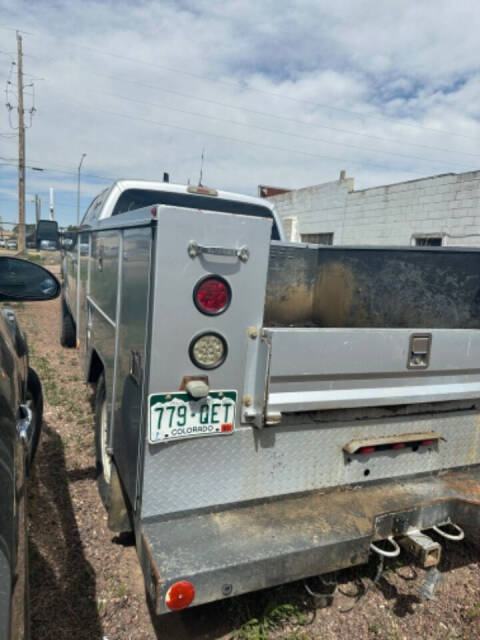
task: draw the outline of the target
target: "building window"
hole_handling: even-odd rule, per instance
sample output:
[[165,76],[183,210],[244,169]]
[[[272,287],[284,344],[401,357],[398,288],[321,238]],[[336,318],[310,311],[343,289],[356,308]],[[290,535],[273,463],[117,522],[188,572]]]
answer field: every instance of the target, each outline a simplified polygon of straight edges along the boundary
[[333,245],[333,239],[334,233],[330,232],[328,233],[319,233],[301,234],[301,242],[308,243],[324,245]]
[[439,235],[420,235],[413,237],[413,242],[414,246],[443,246],[443,237]]

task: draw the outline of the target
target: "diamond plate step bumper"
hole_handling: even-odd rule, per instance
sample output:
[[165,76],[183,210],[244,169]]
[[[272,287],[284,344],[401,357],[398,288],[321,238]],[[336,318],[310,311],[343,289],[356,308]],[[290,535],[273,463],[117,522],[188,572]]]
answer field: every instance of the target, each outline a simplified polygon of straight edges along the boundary
[[158,614],[167,612],[164,602],[167,590],[176,581],[186,579],[194,583],[196,594],[193,606],[204,603],[367,562],[371,540],[402,534],[412,527],[422,530],[450,521],[458,524],[466,531],[466,539],[480,540],[480,465],[466,469],[407,480],[384,482],[287,498],[266,503],[234,507],[215,512],[195,514],[168,520],[151,519],[140,524],[139,549],[148,592]]

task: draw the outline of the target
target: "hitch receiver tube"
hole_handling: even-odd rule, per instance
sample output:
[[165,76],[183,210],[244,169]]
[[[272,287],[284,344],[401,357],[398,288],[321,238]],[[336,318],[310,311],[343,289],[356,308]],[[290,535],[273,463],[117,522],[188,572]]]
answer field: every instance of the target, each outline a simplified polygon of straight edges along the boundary
[[416,558],[420,565],[424,568],[429,568],[438,565],[440,561],[442,548],[440,544],[431,539],[430,537],[418,530],[414,530],[399,539],[399,545]]

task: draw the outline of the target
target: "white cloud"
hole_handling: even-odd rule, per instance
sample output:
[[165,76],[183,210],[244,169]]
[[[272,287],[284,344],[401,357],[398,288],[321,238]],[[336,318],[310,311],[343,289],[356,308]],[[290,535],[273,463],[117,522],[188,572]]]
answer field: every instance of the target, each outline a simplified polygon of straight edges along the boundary
[[[27,173],[29,194],[38,191],[48,203],[48,186],[58,189],[58,212],[62,223],[74,222],[76,204],[76,170],[82,152],[88,153],[82,171],[82,206],[106,182],[96,176],[160,178],[166,169],[176,182],[197,181],[202,148],[206,149],[205,180],[213,186],[254,193],[259,182],[298,187],[338,178],[340,168],[355,176],[357,188],[440,173],[478,168],[480,161],[478,149],[480,80],[476,53],[480,18],[479,5],[471,0],[454,4],[435,0],[376,2],[372,0],[338,1],[333,4],[318,0],[276,1],[233,0],[225,3],[145,0],[133,3],[93,0],[65,5],[2,0],[3,25],[24,29],[25,72],[44,79],[35,81],[37,114],[27,136],[27,163],[70,173]],[[0,165],[0,213],[15,204],[15,173]],[[15,51],[15,32],[1,29],[1,51]],[[0,137],[1,157],[13,157],[16,146]],[[8,75],[9,57],[0,55],[0,79]],[[9,131],[5,110],[0,114],[0,132]]]

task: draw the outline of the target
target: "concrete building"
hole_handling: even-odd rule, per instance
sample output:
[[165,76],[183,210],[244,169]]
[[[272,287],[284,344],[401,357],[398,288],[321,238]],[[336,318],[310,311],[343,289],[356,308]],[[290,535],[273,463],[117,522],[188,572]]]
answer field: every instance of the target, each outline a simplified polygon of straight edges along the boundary
[[268,198],[275,206],[284,223],[290,241],[316,242],[324,244],[347,245],[385,245],[480,246],[480,171],[457,174],[450,173],[394,184],[359,190],[354,190],[354,179],[346,177],[342,170],[339,180],[274,195]]

